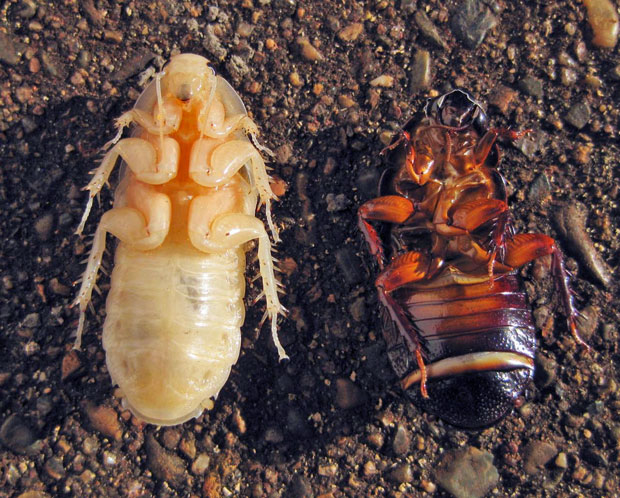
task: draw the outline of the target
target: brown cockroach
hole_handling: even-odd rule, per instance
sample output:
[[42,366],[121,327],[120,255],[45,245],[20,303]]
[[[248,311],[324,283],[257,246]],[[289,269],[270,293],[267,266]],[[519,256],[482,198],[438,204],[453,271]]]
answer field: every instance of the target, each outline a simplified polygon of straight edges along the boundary
[[544,255],[552,255],[552,272],[564,306],[570,331],[577,341],[586,347],[578,334],[575,321],[577,316],[562,255],[553,239],[543,234],[515,234],[511,222],[504,179],[497,169],[499,159],[498,136],[514,140],[527,133],[489,127],[487,117],[481,105],[466,91],[458,89],[428,102],[422,120],[412,119],[389,147],[394,166],[383,175],[378,197],[363,204],[358,210],[359,226],[381,270],[375,282],[379,299],[384,307],[384,333],[391,363],[409,397],[418,405],[454,425],[472,428],[493,424],[508,412],[533,375],[536,344],[532,314],[516,273],[521,266]]
[[[122,114],[117,123],[120,130],[86,188],[90,197],[77,233],[82,232],[95,196],[99,193],[120,158],[126,165],[124,177],[115,193],[114,207],[101,216],[76,302],[80,311],[76,348],[80,345],[87,309],[104,253],[107,232],[119,239],[107,302],[107,314],[103,329],[103,341],[109,373],[123,393],[123,404],[142,420],[159,425],[176,425],[196,416],[212,406],[239,355],[241,341],[240,328],[244,321],[245,255],[247,242],[257,238],[260,273],[273,339],[281,358],[287,358],[277,336],[277,318],[285,311],[279,301],[271,241],[262,221],[255,216],[257,203],[264,204],[267,221],[275,242],[279,239],[271,216],[270,203],[276,198],[271,189],[265,164],[259,150],[268,151],[256,141],[258,131],[235,90],[209,67],[206,59],[198,55],[184,54],[174,56],[143,93],[132,110]],[[123,128],[134,122],[137,126],[132,137],[121,139]]]

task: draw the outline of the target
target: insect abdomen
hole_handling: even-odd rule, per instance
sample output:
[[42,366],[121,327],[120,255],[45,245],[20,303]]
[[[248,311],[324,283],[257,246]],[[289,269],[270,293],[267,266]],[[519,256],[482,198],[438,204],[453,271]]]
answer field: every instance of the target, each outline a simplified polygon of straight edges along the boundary
[[418,383],[407,389],[408,395],[430,412],[438,414],[452,424],[465,427],[477,427],[493,423],[514,406],[514,401],[521,393],[532,375],[535,346],[535,329],[525,295],[520,291],[517,276],[506,275],[494,282],[493,287],[487,282],[426,289],[401,289],[395,295],[405,308],[418,332],[426,354],[428,374],[428,398],[421,397]]
[[219,254],[206,254],[185,245],[167,243],[155,250],[145,252],[131,249],[121,243],[117,250],[107,305],[107,315],[103,331],[103,344],[111,377],[120,386],[127,404],[137,416],[148,422],[163,425],[175,425],[198,415],[220,391],[238,357],[240,348],[240,329],[246,312],[243,304],[245,257],[242,250],[232,250]]

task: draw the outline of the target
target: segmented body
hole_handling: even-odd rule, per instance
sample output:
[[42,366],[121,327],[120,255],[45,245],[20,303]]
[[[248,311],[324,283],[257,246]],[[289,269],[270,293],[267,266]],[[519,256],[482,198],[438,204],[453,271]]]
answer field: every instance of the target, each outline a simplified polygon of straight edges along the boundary
[[277,235],[268,208],[273,196],[262,157],[245,132],[255,140],[256,131],[236,93],[222,78],[215,76],[202,57],[186,54],[175,57],[145,92],[134,109],[120,117],[120,127],[136,121],[139,127],[131,138],[120,140],[120,132],[89,185],[90,199],[80,230],[84,225],[93,197],[105,182],[120,155],[127,165],[125,176],[116,193],[114,208],[103,215],[97,231],[77,301],[81,311],[77,343],[79,347],[85,312],[101,261],[107,231],[119,238],[103,330],[103,344],[111,377],[122,389],[125,404],[140,419],[161,425],[175,425],[198,415],[210,406],[226,381],[240,351],[240,328],[244,321],[245,251],[247,241],[258,238],[259,264],[273,337],[282,359],[286,356],[277,338],[277,316],[284,311],[279,302],[270,241],[262,222],[254,216],[258,200],[267,205],[266,214],[275,239]]
[[[423,118],[409,122],[390,148],[393,167],[383,176],[379,197],[365,203],[359,210],[360,227],[382,271],[376,281],[379,298],[384,306],[384,333],[391,362],[409,396],[419,405],[455,425],[466,427],[479,427],[493,423],[507,413],[532,377],[536,344],[531,312],[515,271],[531,260],[547,254],[553,255],[552,269],[564,303],[571,333],[583,344],[576,331],[574,306],[560,252],[551,238],[541,234],[513,234],[504,181],[496,168],[500,154],[494,142],[499,135],[514,139],[523,134],[489,127],[482,107],[464,90],[455,90],[427,104]],[[382,222],[377,230],[373,222]]]

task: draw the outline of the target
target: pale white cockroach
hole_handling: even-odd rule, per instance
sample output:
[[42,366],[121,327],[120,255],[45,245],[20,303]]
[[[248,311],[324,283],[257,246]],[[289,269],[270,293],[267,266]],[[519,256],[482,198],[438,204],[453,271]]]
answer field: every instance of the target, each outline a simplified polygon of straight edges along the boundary
[[[80,346],[88,306],[102,260],[107,232],[119,238],[106,306],[107,313],[103,329],[103,345],[110,374],[123,393],[123,404],[142,420],[159,425],[176,425],[201,414],[204,408],[211,408],[239,355],[241,339],[240,328],[244,321],[245,253],[249,240],[258,239],[258,259],[266,306],[265,316],[271,320],[271,333],[281,359],[287,358],[277,336],[277,318],[285,312],[278,298],[279,283],[274,274],[271,241],[262,221],[254,215],[258,206],[265,204],[265,215],[275,243],[279,240],[271,215],[270,204],[276,197],[271,189],[265,164],[258,149],[270,152],[256,141],[258,131],[239,97],[225,79],[215,75],[205,58],[191,54],[175,55],[144,91],[133,108],[117,120],[118,132],[87,187],[89,199],[77,233],[81,235],[94,199],[103,187],[120,157],[127,167],[115,194],[114,207],[103,214],[97,227],[76,303],[80,312],[76,348]],[[133,123],[137,125],[132,137],[121,139],[123,128]]]

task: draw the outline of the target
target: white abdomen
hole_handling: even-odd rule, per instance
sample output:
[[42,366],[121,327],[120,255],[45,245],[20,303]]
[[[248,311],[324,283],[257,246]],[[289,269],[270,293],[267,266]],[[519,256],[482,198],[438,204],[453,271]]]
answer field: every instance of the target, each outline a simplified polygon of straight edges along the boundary
[[136,251],[121,243],[117,249],[107,304],[107,316],[103,330],[103,344],[111,377],[121,388],[126,403],[136,415],[148,422],[163,425],[174,425],[199,415],[225,383],[240,351],[240,328],[244,321],[245,257],[242,249],[230,250],[220,254],[205,254],[186,244],[165,243],[153,251]]

